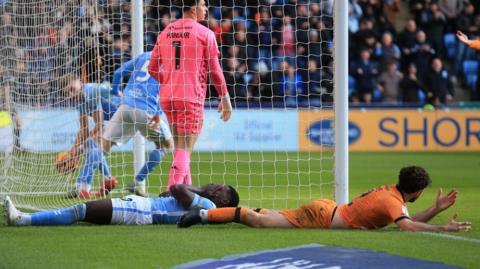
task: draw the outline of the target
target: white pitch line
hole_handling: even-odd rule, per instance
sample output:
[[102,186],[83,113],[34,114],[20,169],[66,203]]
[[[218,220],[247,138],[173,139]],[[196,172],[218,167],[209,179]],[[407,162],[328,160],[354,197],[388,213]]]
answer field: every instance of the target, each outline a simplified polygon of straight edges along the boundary
[[460,236],[456,236],[448,234],[435,233],[427,232],[422,232],[422,234],[430,235],[430,236],[446,238],[455,240],[471,242],[472,243],[480,244],[480,240],[478,239],[464,237]]

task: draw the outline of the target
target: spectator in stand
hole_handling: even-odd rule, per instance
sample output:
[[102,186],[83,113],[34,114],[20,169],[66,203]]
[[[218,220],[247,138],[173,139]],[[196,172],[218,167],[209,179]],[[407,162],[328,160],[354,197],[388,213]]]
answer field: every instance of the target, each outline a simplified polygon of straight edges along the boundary
[[322,92],[320,83],[321,79],[320,71],[317,65],[317,63],[314,59],[310,59],[308,62],[308,69],[306,70],[302,70],[303,72],[302,73],[303,87],[305,90],[305,94],[309,96],[309,100],[320,100]]
[[302,83],[302,79],[299,73],[295,69],[292,65],[285,61],[285,63],[282,63],[282,67],[284,68],[283,73],[280,77],[279,84],[280,96],[284,96],[286,105],[295,105],[303,92]]
[[[224,75],[228,90],[230,96],[236,100],[242,100],[242,97],[247,97],[245,86],[244,76],[241,74],[245,72],[245,70],[241,70],[240,62],[235,58],[226,58],[223,63],[224,71]],[[241,67],[245,69],[245,66]]]
[[469,3],[465,6],[465,7],[463,12],[457,18],[456,24],[457,28],[468,36],[476,35],[478,32],[478,27],[476,24],[476,19],[475,8],[473,4]]
[[378,44],[375,52],[375,56],[377,57],[380,67],[380,70],[386,70],[387,66],[390,62],[399,60],[400,58],[400,50],[397,45],[393,43],[392,35],[391,34],[387,32],[382,35],[382,37],[381,44]]
[[295,40],[295,30],[292,24],[292,18],[286,15],[283,19],[283,24],[281,28],[281,41],[280,46],[277,52],[279,56],[283,56],[290,65],[295,64],[296,47]]
[[400,93],[402,97],[402,101],[405,103],[420,103],[419,94],[419,90],[425,91],[421,82],[417,78],[417,69],[414,64],[410,64],[408,68],[408,73],[400,82]]
[[322,43],[320,39],[318,31],[314,29],[309,30],[308,38],[309,42],[308,42],[306,51],[305,52],[305,56],[308,57],[312,58],[317,62],[317,66],[321,66],[322,64],[322,52],[327,50],[322,50]]
[[376,78],[378,74],[377,64],[370,59],[370,53],[367,49],[363,49],[360,54],[360,60],[353,63],[351,73],[356,81],[356,88],[357,92],[355,97],[359,101],[367,103],[371,103],[372,99],[372,94],[375,87],[376,82]]
[[447,71],[443,67],[442,62],[440,58],[434,58],[431,64],[432,68],[427,77],[425,85],[428,97],[432,97],[434,101],[433,104],[434,106],[438,106],[443,103],[444,105],[448,102],[453,100],[454,90],[452,82],[450,77]]
[[352,55],[360,55],[361,50],[367,48],[372,55],[375,51],[375,47],[377,42],[376,35],[373,29],[373,22],[368,19],[362,18],[360,22],[360,27],[359,31],[352,36],[352,42],[349,42],[352,46],[350,50],[352,53]]
[[420,81],[425,82],[427,74],[430,68],[431,61],[435,55],[435,50],[430,46],[431,45],[427,42],[425,32],[419,30],[416,37],[416,45],[412,48],[412,52],[413,62],[417,68],[418,78]]
[[418,31],[416,23],[413,19],[408,20],[408,21],[404,31],[399,34],[398,39],[398,44],[402,54],[401,62],[402,70],[405,70],[410,62],[413,60],[412,53],[416,43],[416,36]]
[[453,32],[456,23],[457,17],[459,17],[462,12],[464,8],[464,3],[467,1],[463,0],[438,0],[438,6],[440,10],[444,15],[445,13],[446,21],[446,32]]
[[363,12],[357,0],[350,0],[349,3],[349,12],[348,16],[349,30],[350,33],[354,34],[359,30],[359,26],[360,18],[362,17],[363,13]]
[[446,24],[446,19],[443,13],[439,9],[437,3],[430,4],[430,8],[424,11],[421,22],[422,27],[426,34],[433,48],[439,55],[443,55],[443,35]]
[[398,3],[398,0],[384,0],[383,3],[383,8],[387,19],[389,23],[390,24],[394,25],[396,21],[396,18],[395,13],[399,12],[400,11],[400,7]]
[[382,102],[393,103],[398,102],[399,92],[399,84],[403,77],[403,74],[397,70],[397,61],[391,61],[387,66],[387,70],[383,71],[380,76],[378,80],[378,88],[382,94]]

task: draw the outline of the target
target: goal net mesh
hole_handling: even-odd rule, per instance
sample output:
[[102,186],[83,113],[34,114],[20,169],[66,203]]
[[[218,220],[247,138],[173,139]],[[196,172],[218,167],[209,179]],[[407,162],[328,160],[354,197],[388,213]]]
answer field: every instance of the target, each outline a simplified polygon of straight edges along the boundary
[[[225,183],[238,188],[243,206],[262,207],[279,209],[294,206],[317,197],[333,198],[333,117],[331,112],[333,101],[333,69],[332,46],[333,32],[332,1],[268,0],[242,1],[207,0],[208,18],[202,23],[215,33],[220,52],[220,60],[234,109],[230,121],[222,123],[217,112],[218,97],[213,87],[208,86],[203,129],[192,154],[191,169],[193,184]],[[82,83],[101,83],[110,87],[114,71],[132,58],[132,6],[129,0],[45,0],[39,1],[9,0],[0,2],[0,124],[0,196],[9,195],[17,206],[36,210],[57,208],[85,201],[78,198],[66,199],[65,194],[73,189],[84,159],[83,154],[77,170],[67,174],[59,172],[53,165],[58,152],[70,150],[79,127],[79,113],[72,99],[67,97],[62,77],[72,75],[81,79]],[[145,0],[143,10],[144,34],[144,51],[152,51],[158,34],[170,23],[181,17],[182,8],[169,0]],[[105,155],[113,176],[120,182],[110,197],[118,197],[128,194],[126,187],[135,177],[131,142],[121,146],[114,146],[111,152]],[[166,190],[172,158],[171,152],[161,160],[161,164],[147,178],[148,191],[151,197]],[[102,184],[102,179],[97,170],[92,188],[94,194]],[[155,146],[147,142],[146,154]]]

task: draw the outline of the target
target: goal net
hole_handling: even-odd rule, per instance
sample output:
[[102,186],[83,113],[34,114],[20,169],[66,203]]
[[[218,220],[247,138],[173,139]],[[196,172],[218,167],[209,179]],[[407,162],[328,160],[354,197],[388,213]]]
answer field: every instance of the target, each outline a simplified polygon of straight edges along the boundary
[[[253,1],[231,1],[207,0],[208,18],[202,23],[214,31],[221,54],[220,60],[234,109],[230,121],[222,123],[217,112],[218,98],[213,87],[208,85],[203,128],[192,154],[190,167],[194,186],[212,183],[226,183],[238,189],[242,206],[277,208],[292,207],[316,197],[333,198],[334,185],[333,166],[333,30],[332,1],[257,0]],[[114,71],[132,58],[133,21],[131,1],[79,0],[8,0],[0,3],[0,131],[2,138],[0,145],[0,196],[9,195],[19,207],[34,209],[56,208],[85,201],[78,198],[66,199],[63,195],[73,189],[81,167],[85,162],[83,154],[77,169],[71,173],[61,173],[53,166],[58,152],[70,150],[79,127],[79,112],[71,98],[65,92],[65,84],[61,78],[71,74],[85,83],[101,83],[110,87]],[[143,8],[144,31],[143,36],[144,51],[152,51],[157,35],[168,25],[180,17],[182,7],[177,6],[173,0],[145,0]],[[132,147],[131,143],[114,147],[106,156],[112,175],[120,182],[110,196],[117,197],[128,194],[126,187],[135,177]],[[172,158],[171,152],[162,159],[160,164],[147,178],[148,191],[151,197],[166,190]],[[102,178],[97,170],[92,187],[94,193],[102,184]],[[147,142],[145,154],[155,146]]]

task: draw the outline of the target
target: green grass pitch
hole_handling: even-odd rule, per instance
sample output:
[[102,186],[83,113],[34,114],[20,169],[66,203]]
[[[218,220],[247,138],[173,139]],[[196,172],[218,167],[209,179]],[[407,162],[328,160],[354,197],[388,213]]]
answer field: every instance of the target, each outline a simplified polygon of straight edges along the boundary
[[[471,268],[479,268],[480,234],[478,227],[480,220],[480,153],[350,153],[350,199],[377,185],[395,183],[400,167],[413,164],[424,166],[430,172],[433,184],[416,203],[409,205],[409,211],[413,214],[433,204],[437,189],[441,187],[446,191],[454,187],[460,192],[456,205],[436,218],[431,223],[445,224],[454,212],[458,212],[460,220],[473,221],[473,228],[470,232],[450,234],[458,238],[445,238],[422,233],[401,233],[393,226],[378,231],[254,229],[235,224],[207,226],[196,226],[189,229],[178,229],[174,226],[108,226],[80,225],[60,227],[5,227],[0,220],[0,268],[167,268],[197,259],[218,258],[233,254],[314,243],[328,245],[371,249],[401,255]],[[294,206],[299,202],[292,200],[305,190],[305,199],[321,195],[331,199],[331,185],[307,188],[308,178],[322,176],[327,182],[332,176],[330,172],[321,172],[320,166],[327,170],[332,164],[331,155],[320,161],[287,161],[289,154],[263,154],[250,152],[246,153],[195,154],[192,161],[192,174],[202,173],[194,180],[194,184],[203,184],[209,181],[201,178],[209,175],[216,180],[244,186],[249,184],[253,186],[278,184],[278,190],[266,187],[261,191],[256,188],[240,188],[240,195],[250,199],[245,205],[280,208],[287,206]],[[131,165],[113,165],[113,173],[127,175],[121,179],[124,184],[131,180]],[[167,157],[159,170],[165,182],[171,157]],[[292,153],[296,159],[318,159],[319,154],[308,154]],[[311,171],[312,175],[297,173],[290,174],[286,171]],[[154,194],[162,189],[156,187],[149,190]],[[263,182],[255,181],[262,174]],[[115,164],[117,156],[109,158]]]

